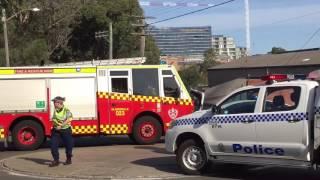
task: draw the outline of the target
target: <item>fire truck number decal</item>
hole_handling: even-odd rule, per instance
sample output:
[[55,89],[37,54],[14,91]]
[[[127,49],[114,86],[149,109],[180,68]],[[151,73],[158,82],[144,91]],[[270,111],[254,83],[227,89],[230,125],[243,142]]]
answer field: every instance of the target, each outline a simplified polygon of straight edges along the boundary
[[114,114],[117,116],[125,116],[127,111],[129,111],[129,109],[127,108],[112,108],[111,110],[116,113]]

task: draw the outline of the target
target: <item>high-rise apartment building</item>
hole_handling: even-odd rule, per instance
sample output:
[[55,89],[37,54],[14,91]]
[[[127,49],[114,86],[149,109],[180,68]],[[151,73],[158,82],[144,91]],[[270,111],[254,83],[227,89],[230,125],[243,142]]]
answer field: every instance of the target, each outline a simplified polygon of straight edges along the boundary
[[211,26],[205,26],[201,27],[169,27],[163,28],[151,27],[147,30],[149,34],[153,36],[157,45],[160,50],[162,55],[185,56],[192,56],[197,55],[203,56],[204,52],[212,47],[212,35]]
[[226,37],[222,35],[214,35],[212,38],[212,46],[213,48],[218,54],[221,58],[224,58],[229,61],[229,60],[233,60],[238,59],[246,55],[246,48],[242,47],[237,47],[235,42],[233,38],[231,37]]

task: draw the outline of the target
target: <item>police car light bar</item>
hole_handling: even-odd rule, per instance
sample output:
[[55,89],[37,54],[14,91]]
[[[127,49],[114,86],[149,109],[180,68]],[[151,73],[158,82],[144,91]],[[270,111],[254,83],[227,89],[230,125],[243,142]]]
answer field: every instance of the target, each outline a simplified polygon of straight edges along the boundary
[[270,74],[272,75],[263,76],[261,79],[265,81],[280,81],[291,80],[306,79],[306,75],[302,74]]
[[276,81],[283,80],[287,80],[288,78],[288,76],[284,74],[274,74],[270,75],[264,76],[260,79],[267,81],[274,81],[272,80]]

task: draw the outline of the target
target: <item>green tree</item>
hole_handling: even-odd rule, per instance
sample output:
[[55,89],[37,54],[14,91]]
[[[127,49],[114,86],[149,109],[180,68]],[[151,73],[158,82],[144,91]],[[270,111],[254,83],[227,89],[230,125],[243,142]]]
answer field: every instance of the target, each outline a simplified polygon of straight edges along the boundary
[[272,47],[272,49],[269,53],[268,51],[268,54],[280,54],[286,52],[286,49],[285,49],[281,47]]
[[[139,19],[134,16],[143,16],[143,12],[137,0],[74,0],[70,1],[60,0],[0,0],[0,6],[6,9],[8,17],[13,14],[18,13],[8,24],[9,35],[10,59],[12,65],[37,65],[42,62],[65,62],[86,60],[99,58],[102,59],[107,58],[109,54],[108,48],[109,48],[108,38],[100,39],[95,39],[95,32],[100,31],[109,31],[109,22],[113,22],[113,54],[114,58],[122,58],[135,57],[139,56],[140,37],[132,34],[139,32],[139,28],[131,26],[138,23]],[[146,55],[149,62],[156,63],[156,57],[158,50],[155,46],[154,41],[147,39]],[[17,12],[31,7],[38,7],[42,11],[35,13],[29,11]],[[4,58],[3,39],[0,35],[0,55]],[[4,65],[4,61],[0,61],[0,65]],[[2,26],[0,32],[3,33]]]
[[[44,1],[38,0],[13,0],[11,1],[1,0],[1,6],[7,10],[7,18],[16,13],[16,16],[7,23],[8,25],[10,56],[11,65],[37,65],[43,61],[43,58],[46,62],[55,50],[60,48],[67,44],[69,37],[70,39],[72,28],[69,26],[74,23],[74,18],[86,1],[82,0],[65,1],[61,0]],[[26,10],[33,7],[41,8],[39,12],[24,11]],[[32,47],[37,47],[32,51]]]
[[137,24],[139,19],[135,18],[135,16],[143,16],[143,12],[139,5],[137,0],[116,0],[116,4],[114,0],[98,0],[83,8],[81,19],[79,19],[80,23],[74,28],[73,35],[69,43],[72,50],[72,55],[74,59],[81,60],[96,58],[105,59],[109,56],[109,45],[108,38],[102,39],[95,39],[95,32],[100,31],[109,31],[109,23],[112,22],[113,28],[113,58],[123,58],[139,56],[139,39],[141,38],[132,34],[137,31],[137,28],[133,27],[132,24]]
[[160,51],[158,47],[157,47],[155,42],[153,38],[150,36],[149,35],[146,39],[146,48],[145,52],[146,60],[145,64],[159,64],[160,62]]
[[217,54],[213,48],[211,48],[206,51],[205,50],[204,56],[204,60],[202,64],[200,64],[200,68],[199,71],[201,75],[201,77],[205,80],[203,81],[207,83],[207,70],[212,67],[219,64],[220,63],[216,61],[217,57]]
[[202,82],[202,78],[199,72],[199,67],[197,65],[193,65],[193,66],[188,67],[180,71],[179,72],[181,78],[184,83],[185,84],[187,89],[190,90],[192,88],[196,89],[201,82]]

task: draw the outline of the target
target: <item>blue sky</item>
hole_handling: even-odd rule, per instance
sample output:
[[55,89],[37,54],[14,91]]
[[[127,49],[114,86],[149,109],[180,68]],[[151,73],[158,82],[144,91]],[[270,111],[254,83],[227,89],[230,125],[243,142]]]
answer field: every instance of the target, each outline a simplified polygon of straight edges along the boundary
[[[249,0],[250,6],[251,42],[251,54],[264,54],[271,50],[272,47],[282,47],[288,50],[307,48],[316,48],[320,47],[320,31],[305,47],[304,45],[315,31],[320,28],[320,0]],[[237,0],[228,4],[176,19],[160,23],[155,25],[159,27],[172,27],[195,26],[206,26],[211,25],[213,30],[213,34],[221,34],[232,37],[235,39],[238,46],[245,46],[245,33],[244,0]],[[146,16],[151,16],[157,18],[146,21],[150,23],[178,15],[203,8],[204,7],[182,7],[142,6]],[[200,3],[210,3],[217,4],[228,0],[140,0],[138,1],[159,2]]]

